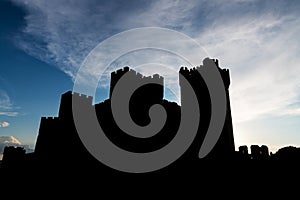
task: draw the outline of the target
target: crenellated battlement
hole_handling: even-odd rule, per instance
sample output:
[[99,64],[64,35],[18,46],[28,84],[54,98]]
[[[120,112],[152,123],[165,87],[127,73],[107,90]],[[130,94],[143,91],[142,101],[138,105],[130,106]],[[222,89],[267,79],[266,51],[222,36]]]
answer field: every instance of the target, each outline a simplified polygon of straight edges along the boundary
[[110,93],[110,98],[113,90],[118,81],[122,78],[121,77],[127,73],[129,73],[128,75],[129,79],[123,81],[128,81],[141,85],[152,83],[155,83],[163,86],[161,91],[153,90],[162,94],[157,96],[163,96],[163,90],[164,78],[161,76],[157,74],[153,74],[152,76],[144,76],[140,73],[136,71],[133,69],[131,69],[127,66],[123,68],[111,73]]
[[198,72],[196,71],[201,70],[203,69],[202,65],[200,66],[195,67],[188,69],[190,68],[185,67],[181,67],[179,73],[186,77],[191,77],[197,74]]
[[112,76],[115,76],[122,75],[129,71],[129,67],[127,66],[121,69],[118,69],[118,70],[111,73]]
[[128,72],[132,74],[133,75],[135,75],[137,79],[150,79],[159,80],[163,80],[164,78],[158,74],[155,74],[151,76],[144,76],[140,73],[136,71],[133,69],[131,69],[127,66],[123,68],[118,70],[111,73],[111,81],[114,81],[115,78],[119,78],[124,75],[124,74]]
[[91,96],[87,96],[89,95],[82,94],[75,92],[73,93],[73,97],[78,98],[86,99],[91,102],[93,101],[93,97]]
[[228,88],[230,84],[230,78],[229,69],[222,69],[219,67],[219,63],[218,59],[213,59],[205,58],[203,61],[203,65],[202,65],[195,67],[188,69],[190,68],[185,67],[181,67],[179,72],[184,76],[187,78],[191,78],[197,75],[198,71],[205,70],[206,70],[207,67],[211,66],[212,63],[210,62],[214,62],[214,63],[217,67],[222,77],[225,87],[226,88]]
[[214,62],[217,67],[219,67],[219,63],[218,59],[213,59]]
[[67,119],[72,117],[72,103],[73,101],[80,102],[80,104],[89,105],[93,106],[93,98],[92,96],[88,96],[84,94],[82,94],[75,92],[68,91],[61,96],[61,99],[59,111],[59,118],[63,118]]
[[43,120],[53,120],[60,119],[58,117],[42,117]]
[[41,117],[41,123],[45,125],[46,124],[50,123],[51,124],[55,122],[55,123],[59,121],[59,117]]
[[203,60],[203,65],[198,66],[191,68],[190,69],[186,67],[182,67],[180,68],[180,72],[187,73],[192,73],[196,71],[197,70],[204,70],[205,68],[206,67],[210,65],[212,61],[213,61],[215,65],[219,68],[219,63],[218,59],[214,59],[206,58]]
[[4,153],[15,152],[25,153],[25,151],[24,147],[20,146],[6,146],[4,149]]

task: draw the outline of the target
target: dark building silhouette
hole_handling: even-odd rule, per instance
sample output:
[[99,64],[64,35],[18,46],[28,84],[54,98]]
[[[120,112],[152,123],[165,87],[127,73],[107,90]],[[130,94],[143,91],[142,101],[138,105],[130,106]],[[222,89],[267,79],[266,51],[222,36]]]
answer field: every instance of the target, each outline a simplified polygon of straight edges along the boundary
[[25,157],[26,150],[22,147],[7,146],[4,148],[3,157],[3,162],[1,163],[1,167],[6,168],[13,168],[17,167],[21,164],[23,164]]
[[261,157],[264,159],[268,159],[269,157],[270,156],[268,147],[266,145],[262,145],[261,148],[260,153],[261,151]]
[[[86,167],[99,169],[104,174],[108,174],[121,173],[104,165],[94,158],[87,150],[80,139],[74,123],[72,108],[72,101],[80,102],[80,106],[83,110],[88,109],[95,109],[98,121],[106,136],[112,142],[119,147],[128,151],[141,153],[154,151],[159,149],[170,143],[177,133],[181,120],[181,108],[185,103],[184,99],[190,98],[186,93],[186,86],[183,79],[187,80],[192,87],[198,99],[201,119],[199,123],[199,127],[195,138],[188,150],[176,161],[164,169],[159,170],[160,173],[196,172],[208,162],[213,161],[233,161],[245,161],[249,162],[266,160],[271,161],[281,160],[286,161],[296,161],[294,163],[300,160],[300,152],[299,148],[293,147],[285,147],[280,149],[274,154],[270,154],[267,146],[250,145],[251,153],[248,153],[248,146],[240,146],[238,152],[235,151],[229,95],[230,77],[228,69],[221,69],[217,60],[206,58],[200,67],[189,69],[182,67],[179,72],[179,79],[181,94],[181,106],[174,102],[170,102],[163,99],[164,89],[164,78],[156,74],[146,77],[127,67],[123,68],[111,73],[111,78],[109,98],[103,102],[93,105],[93,101],[92,97],[68,91],[62,95],[58,115],[57,117],[42,117],[40,125],[34,153],[26,153],[23,147],[5,147],[0,168],[22,168],[26,167],[39,168],[66,168],[81,169]],[[140,138],[129,135],[120,129],[114,119],[111,108],[111,104],[116,85],[120,80],[125,86],[130,84],[140,86],[132,95],[129,102],[129,108],[130,116],[135,123],[140,126],[145,126],[150,123],[149,110],[152,105],[159,104],[164,107],[167,115],[166,121],[163,127],[158,133],[151,137],[145,138]],[[198,71],[205,71],[209,66],[209,62],[214,62],[221,75],[225,87],[227,102],[227,108],[224,126],[219,139],[213,149],[205,158],[200,160],[198,156],[199,151],[207,132],[210,121],[211,113],[211,101],[209,92],[206,83]]]
[[239,147],[239,152],[241,155],[245,155],[248,156],[249,155],[248,152],[248,147],[245,145]]
[[[116,145],[126,150],[133,152],[150,152],[162,148],[172,140],[176,134],[181,120],[180,107],[177,103],[168,101],[163,99],[164,89],[164,78],[156,74],[152,76],[146,77],[127,67],[123,68],[111,73],[111,78],[109,99],[94,105],[92,97],[83,95],[69,91],[62,95],[61,100],[58,117],[42,117],[34,153],[30,158],[32,165],[41,165],[55,167],[77,167],[89,165],[103,168],[103,170],[110,170],[95,159],[86,149],[82,143],[78,135],[73,121],[72,104],[72,99],[80,102],[83,109],[88,109],[92,108],[96,110],[98,120],[107,137]],[[220,137],[216,145],[206,158],[218,160],[227,159],[231,159],[235,153],[229,95],[229,87],[230,83],[229,70],[220,68],[218,64],[218,60],[212,60],[207,58],[203,62],[203,66],[191,69],[182,67],[179,72],[182,75],[179,79],[181,90],[182,99],[186,98],[184,85],[182,83],[183,76],[187,80],[195,92],[198,99],[200,99],[199,104],[201,115],[198,132],[195,139],[190,147],[181,158],[172,165],[179,167],[197,165],[199,151],[209,125],[211,108],[210,97],[207,87],[203,79],[197,70],[206,70],[208,63],[212,61],[216,64],[221,75],[225,86],[227,98],[227,112],[224,127]],[[150,123],[150,119],[148,113],[151,106],[155,104],[160,104],[165,108],[168,117],[164,126],[156,135],[148,138],[139,138],[128,135],[121,130],[116,123],[113,117],[111,109],[111,100],[114,89],[117,83],[126,73],[126,77],[123,84],[145,84],[137,89],[130,98],[129,109],[132,119],[138,126],[144,126]],[[5,152],[3,165],[11,160],[24,160],[25,151],[21,156],[20,150],[11,149]]]
[[256,160],[264,160],[269,159],[269,151],[267,146],[265,145],[260,146],[256,145],[252,145],[250,146],[251,150],[251,159]]
[[[184,78],[188,80],[196,94],[196,95],[199,100],[200,114],[201,118],[197,135],[194,144],[191,148],[194,148],[194,153],[197,154],[199,150],[207,131],[210,122],[211,112],[211,101],[209,92],[206,84],[200,73],[197,71],[200,70],[204,71],[211,66],[209,62],[213,61],[217,67],[221,75],[225,87],[227,102],[227,109],[225,121],[222,133],[217,143],[210,153],[208,154],[207,159],[227,159],[232,158],[235,151],[234,138],[233,133],[231,111],[230,100],[229,95],[230,75],[228,69],[221,69],[217,59],[213,60],[207,58],[203,60],[203,65],[190,69],[183,67],[180,70],[180,74],[182,74]],[[184,88],[181,87],[181,95],[183,100],[184,92]],[[181,79],[179,79],[181,84]]]
[[237,158],[240,160],[249,160],[251,158],[249,153],[248,151],[248,147],[245,145],[241,146],[240,145]]
[[251,152],[249,155],[248,151],[248,147],[245,145],[239,147],[238,155],[238,159],[241,160],[270,160],[271,158],[270,154],[269,153],[268,147],[265,145],[260,145],[262,146],[256,145],[252,145],[250,146]]
[[291,146],[287,146],[287,147],[280,148],[276,153],[271,155],[272,160],[279,160],[283,161],[298,162],[299,164],[300,158],[300,148],[295,147]]

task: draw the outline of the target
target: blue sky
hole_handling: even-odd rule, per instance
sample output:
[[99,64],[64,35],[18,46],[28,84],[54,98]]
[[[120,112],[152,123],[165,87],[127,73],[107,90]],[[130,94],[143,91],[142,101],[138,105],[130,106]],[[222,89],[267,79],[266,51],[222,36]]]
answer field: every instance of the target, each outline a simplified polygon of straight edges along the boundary
[[[50,1],[42,0],[5,0],[0,2],[0,18],[1,22],[0,33],[0,136],[15,136],[21,143],[33,145],[37,136],[40,116],[56,116],[58,110],[60,95],[67,90],[72,90],[77,71],[82,61],[93,48],[102,41],[120,32],[135,28],[152,26],[168,28],[184,33],[197,41],[208,53],[210,57],[219,59],[222,68],[230,68],[232,83],[230,89],[236,146],[256,144],[267,144],[273,152],[280,147],[288,145],[300,146],[300,65],[300,18],[299,13],[300,1],[287,1],[225,0],[221,1],[213,0],[209,1],[187,0],[178,1],[154,0],[140,0],[124,1],[118,0],[104,1],[54,0]],[[99,96],[98,100],[105,98],[105,86]],[[151,74],[154,69],[149,69],[141,72]],[[129,58],[127,64],[131,64]]]

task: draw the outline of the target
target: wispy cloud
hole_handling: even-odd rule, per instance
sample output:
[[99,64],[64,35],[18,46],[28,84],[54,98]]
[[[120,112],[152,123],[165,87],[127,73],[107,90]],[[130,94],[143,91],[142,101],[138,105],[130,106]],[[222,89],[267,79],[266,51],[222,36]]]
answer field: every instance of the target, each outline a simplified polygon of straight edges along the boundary
[[[121,30],[125,30],[129,27],[123,27],[122,21],[137,12],[143,12],[143,6],[148,5],[147,1],[132,1],[129,3],[121,1],[104,1],[100,2],[95,0],[87,1],[80,1],[74,0],[68,1],[52,0],[54,1],[34,0],[28,2],[20,0],[11,0],[27,10],[28,14],[25,18],[27,25],[23,30],[23,33],[17,37],[17,41],[20,48],[21,48],[29,54],[34,56],[46,62],[56,65],[66,73],[74,78],[74,76],[83,59],[99,42],[108,37],[113,33],[117,33]],[[140,11],[134,9],[139,7]]]
[[[299,91],[300,81],[299,74],[300,52],[299,48],[300,40],[298,34],[300,30],[299,9],[300,3],[290,1],[247,1],[243,0],[207,1],[190,0],[186,1],[133,1],[127,2],[118,0],[101,2],[93,0],[89,1],[33,0],[29,2],[20,0],[10,0],[27,10],[26,25],[22,33],[17,38],[17,43],[24,51],[44,61],[55,65],[69,75],[74,78],[81,63],[90,51],[100,42],[116,33],[132,28],[147,26],[156,26],[165,27],[181,31],[191,36],[204,46],[212,57],[219,58],[222,67],[230,68],[232,80],[231,93],[234,121],[241,122],[268,115],[299,115],[298,106],[294,107],[289,106],[299,101]],[[171,86],[178,87],[175,79],[170,79]],[[141,67],[142,72],[147,74],[152,71]],[[129,61],[128,65],[136,64]]]
[[11,117],[16,116],[20,113],[16,112],[4,111],[6,112],[0,112],[0,115],[3,115]]
[[10,124],[9,123],[4,121],[5,122],[0,122],[0,128],[9,126]]
[[3,91],[5,90],[0,89],[0,116],[2,115],[7,116],[11,116],[9,117],[16,116],[19,114],[19,113],[15,111],[16,107],[13,104],[10,98],[7,93],[7,92]]
[[299,56],[300,50],[299,46],[300,40],[298,36],[300,29],[300,22],[299,17],[294,15],[278,16],[268,13],[259,17],[253,16],[239,19],[232,22],[223,22],[208,28],[199,39],[208,51],[214,57],[220,58],[223,65],[230,68],[233,82],[231,89],[232,104],[236,121],[243,121],[268,115],[277,115],[297,114],[297,107],[290,108],[290,105],[299,101],[300,78],[296,75],[300,73],[300,60]]
[[0,90],[0,109],[3,110],[8,110],[12,109],[12,104],[10,99],[8,95],[4,90]]
[[193,0],[183,1],[172,1],[134,0],[129,2],[125,2],[118,0],[100,2],[95,0],[85,1],[80,1],[74,0],[68,1],[52,0],[54,1],[38,0],[33,0],[29,2],[20,0],[10,0],[28,11],[25,19],[27,24],[20,34],[16,36],[16,42],[19,47],[29,54],[48,63],[53,64],[58,67],[73,78],[74,78],[81,63],[91,50],[100,42],[114,34],[133,28],[149,26],[153,26],[166,27],[181,30],[192,26],[191,22],[188,21],[189,17],[189,12],[197,1]]

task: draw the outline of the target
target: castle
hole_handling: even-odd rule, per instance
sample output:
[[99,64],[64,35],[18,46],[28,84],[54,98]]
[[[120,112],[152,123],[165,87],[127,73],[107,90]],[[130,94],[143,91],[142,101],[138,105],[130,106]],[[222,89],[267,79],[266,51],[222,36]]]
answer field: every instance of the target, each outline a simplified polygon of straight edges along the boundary
[[[177,103],[168,101],[163,99],[164,89],[164,78],[157,74],[146,77],[127,67],[123,68],[111,73],[110,91],[108,99],[100,103],[93,105],[93,98],[91,97],[69,91],[65,93],[61,96],[61,100],[58,117],[42,117],[41,120],[34,153],[30,154],[17,154],[23,160],[27,160],[26,164],[33,166],[69,167],[86,166],[101,168],[105,173],[114,171],[99,162],[86,150],[79,137],[74,123],[72,109],[72,100],[80,101],[83,109],[88,108],[95,109],[99,123],[108,138],[116,145],[123,149],[133,152],[150,152],[161,148],[172,140],[175,136],[179,126],[181,118],[180,107]],[[182,99],[189,98],[185,96],[185,89],[182,83],[182,78],[186,79],[192,87],[198,99],[200,99],[199,104],[201,115],[198,131],[195,139],[189,148],[182,157],[166,168],[173,171],[176,168],[183,168],[186,166],[192,166],[199,162],[198,154],[210,122],[211,108],[211,101],[209,92],[205,82],[197,70],[206,70],[207,66],[207,62],[213,61],[217,67],[221,75],[226,91],[227,104],[226,117],[221,135],[215,146],[209,154],[203,159],[222,160],[227,160],[232,158],[235,152],[230,105],[229,91],[230,79],[229,70],[220,68],[217,60],[210,59],[206,58],[203,62],[203,66],[191,69],[182,66],[179,72],[179,83],[180,81]],[[134,137],[123,132],[118,126],[114,120],[111,109],[111,100],[115,86],[118,82],[126,74],[125,84],[142,84],[143,86],[137,89],[130,98],[129,109],[132,119],[137,125],[142,126],[149,124],[150,120],[148,113],[150,107],[154,104],[159,104],[163,106],[167,114],[167,118],[164,127],[154,136],[147,138],[142,138]],[[6,166],[9,166],[10,155],[14,155],[13,151],[21,151],[18,149],[7,149],[8,153],[3,157],[7,159]],[[182,101],[181,105],[186,103]]]

